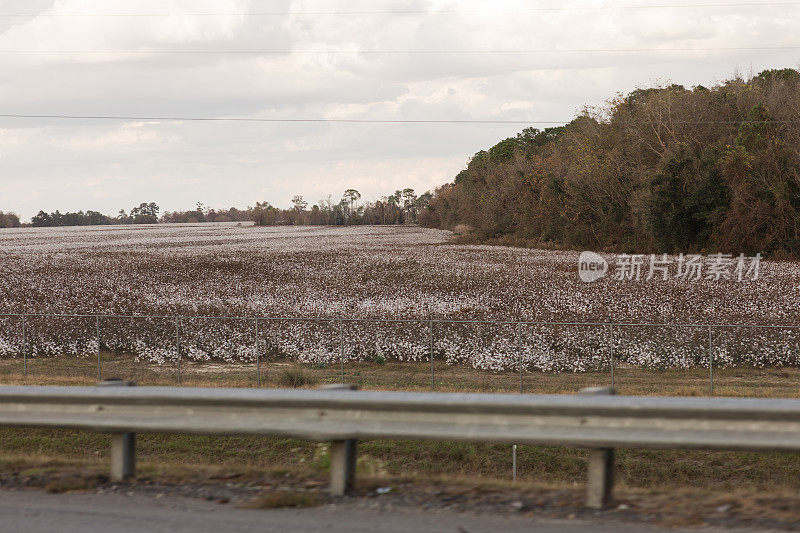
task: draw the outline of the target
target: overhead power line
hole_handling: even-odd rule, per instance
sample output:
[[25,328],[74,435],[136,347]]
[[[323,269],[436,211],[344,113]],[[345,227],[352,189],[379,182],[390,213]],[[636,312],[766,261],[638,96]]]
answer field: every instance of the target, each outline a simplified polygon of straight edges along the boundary
[[66,17],[181,17],[185,16],[198,17],[229,16],[340,16],[363,15],[427,15],[450,14],[474,14],[579,11],[647,10],[660,9],[696,9],[780,7],[800,6],[800,2],[726,2],[724,3],[625,5],[595,6],[571,6],[524,8],[476,9],[450,9],[428,10],[413,9],[405,10],[346,10],[324,11],[262,11],[240,12],[201,12],[169,13],[32,13],[0,14],[0,18],[20,18],[43,17],[57,18]]
[[727,51],[771,51],[800,49],[799,45],[771,46],[696,47],[627,48],[585,48],[563,49],[493,49],[443,50],[137,50],[91,50],[69,49],[0,49],[0,54],[91,54],[102,55],[106,54],[139,55],[284,55],[437,55],[460,54],[548,54],[571,53],[643,53],[666,52],[704,52]]
[[358,119],[299,118],[282,119],[278,118],[230,117],[187,117],[165,116],[130,116],[108,115],[38,115],[16,114],[0,114],[0,118],[53,119],[111,120],[122,121],[169,121],[232,122],[289,123],[367,123],[400,124],[505,124],[562,124],[566,121],[540,121],[498,120],[480,120],[466,119],[460,120],[432,119],[408,120]]
[[[154,122],[159,121],[168,122],[242,122],[265,123],[356,123],[379,124],[493,124],[528,125],[532,124],[553,125],[562,125],[570,122],[575,119],[557,121],[551,120],[489,120],[467,119],[351,119],[327,118],[271,118],[237,117],[136,116],[120,115],[77,115],[55,114],[0,114],[0,118],[35,119],[92,120]],[[677,121],[667,120],[659,122],[635,122],[641,124],[703,125],[730,125],[754,123],[761,124],[765,123],[778,124],[800,123],[800,120],[780,120],[754,121],[746,120],[703,121]]]

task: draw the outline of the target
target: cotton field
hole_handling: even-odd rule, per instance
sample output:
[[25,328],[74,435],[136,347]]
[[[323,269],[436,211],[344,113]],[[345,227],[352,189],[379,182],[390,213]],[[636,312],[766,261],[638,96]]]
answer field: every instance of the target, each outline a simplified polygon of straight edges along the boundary
[[[494,371],[513,370],[560,372],[608,369],[613,354],[615,364],[656,368],[707,366],[710,348],[714,365],[800,366],[800,334],[790,327],[798,324],[800,269],[797,263],[761,261],[758,280],[688,278],[618,279],[611,275],[589,284],[578,277],[578,253],[450,244],[449,232],[412,227],[257,227],[241,224],[159,225],[149,226],[111,226],[0,230],[0,315],[0,347],[1,357],[29,357],[90,356],[100,349],[134,356],[143,361],[171,364],[178,360],[245,362],[290,359],[323,365],[348,360],[429,361],[431,351],[436,360]],[[23,320],[19,314],[102,315],[86,317],[28,316]],[[493,324],[480,321],[526,322]]]

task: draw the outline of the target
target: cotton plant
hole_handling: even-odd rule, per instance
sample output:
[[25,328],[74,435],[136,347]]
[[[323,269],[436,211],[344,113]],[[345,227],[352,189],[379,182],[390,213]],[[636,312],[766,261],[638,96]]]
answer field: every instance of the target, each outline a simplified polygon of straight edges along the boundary
[[[797,263],[764,261],[759,282],[663,280],[618,281],[609,277],[588,285],[577,278],[577,252],[449,244],[449,232],[413,227],[259,227],[231,224],[181,225],[162,224],[152,227],[29,228],[0,231],[0,313],[101,314],[99,347],[95,318],[27,317],[24,344],[26,357],[87,356],[101,350],[130,355],[145,363],[172,365],[179,361],[234,363],[286,360],[314,364],[360,361],[428,362],[430,357],[430,321],[434,321],[433,350],[436,361],[491,371],[583,372],[608,370],[614,356],[614,364],[633,367],[686,369],[709,365],[708,331],[676,324],[764,324],[793,326],[800,311],[797,289],[800,271]],[[712,327],[711,359],[714,365],[755,367],[800,366],[800,334],[796,329]],[[21,357],[23,349],[21,317],[0,316],[0,357]],[[595,323],[591,326],[524,324],[518,339],[516,321],[534,322]],[[109,318],[105,315],[154,315],[162,318]],[[607,326],[612,322],[631,324],[674,324],[666,326]],[[513,324],[487,324],[480,321],[509,321]],[[377,321],[398,319],[415,321],[406,323]]]

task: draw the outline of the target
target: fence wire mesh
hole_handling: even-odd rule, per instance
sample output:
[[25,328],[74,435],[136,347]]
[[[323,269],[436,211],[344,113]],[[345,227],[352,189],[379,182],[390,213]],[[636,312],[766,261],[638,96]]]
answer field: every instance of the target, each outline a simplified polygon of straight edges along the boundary
[[623,391],[658,394],[666,379],[673,380],[673,393],[689,395],[756,395],[771,387],[773,396],[796,396],[800,364],[800,326],[778,325],[560,322],[334,317],[319,318],[281,317],[58,314],[0,314],[0,357],[5,375],[46,376],[68,382],[113,377],[128,379],[144,384],[234,384],[240,386],[307,386],[313,384],[347,382],[370,388],[526,392],[557,392],[555,376],[569,379],[571,391],[588,386],[612,385]]

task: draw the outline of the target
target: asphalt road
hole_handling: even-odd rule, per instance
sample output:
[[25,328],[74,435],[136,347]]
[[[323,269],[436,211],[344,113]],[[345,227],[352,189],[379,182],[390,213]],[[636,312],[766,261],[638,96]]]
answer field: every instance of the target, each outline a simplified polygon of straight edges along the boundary
[[235,533],[248,531],[277,532],[384,532],[419,533],[427,531],[464,533],[492,532],[581,533],[609,532],[622,533],[665,531],[636,524],[605,523],[595,524],[582,521],[542,521],[519,515],[481,515],[436,511],[386,511],[368,509],[356,504],[330,505],[308,509],[247,510],[204,500],[167,496],[162,498],[140,495],[104,494],[49,494],[38,491],[2,491],[0,495],[0,532],[78,532],[82,533],[107,532],[140,532]]

